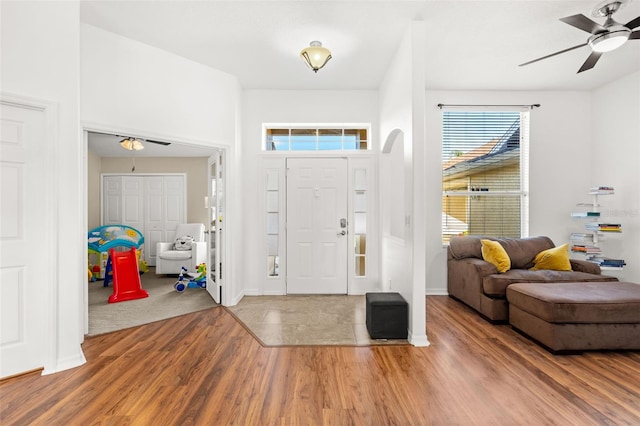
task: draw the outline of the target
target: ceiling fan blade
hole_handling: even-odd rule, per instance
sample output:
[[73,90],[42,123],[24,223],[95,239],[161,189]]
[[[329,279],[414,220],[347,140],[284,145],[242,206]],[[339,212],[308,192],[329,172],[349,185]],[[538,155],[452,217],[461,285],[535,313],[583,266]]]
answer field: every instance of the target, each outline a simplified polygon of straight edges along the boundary
[[638,17],[628,22],[625,26],[630,29],[633,29],[640,26],[640,16],[638,16]]
[[167,146],[171,144],[170,142],[165,142],[150,140],[146,139],[145,142],[152,143],[160,145]]
[[634,39],[640,39],[640,30],[636,30],[631,33],[629,37],[629,40]]
[[582,43],[584,44],[577,45],[557,52],[538,58],[524,63],[519,65],[519,66],[523,66],[528,65],[532,63],[558,55],[578,48],[583,47],[587,45],[587,43]]
[[560,20],[570,25],[587,32],[591,34],[595,34],[599,32],[603,32],[606,31],[606,28],[595,22],[585,16],[581,14],[575,15],[563,18],[560,18]]
[[598,52],[592,51],[588,58],[587,59],[577,73],[579,73],[590,69],[594,67],[597,62],[602,55],[602,52]]

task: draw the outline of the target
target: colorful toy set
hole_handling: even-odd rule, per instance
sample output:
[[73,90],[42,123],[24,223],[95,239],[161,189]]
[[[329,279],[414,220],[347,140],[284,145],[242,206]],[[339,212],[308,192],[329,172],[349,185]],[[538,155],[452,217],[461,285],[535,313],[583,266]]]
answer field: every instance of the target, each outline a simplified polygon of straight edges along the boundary
[[142,258],[142,247],[144,243],[144,237],[137,229],[124,225],[107,225],[95,228],[88,233],[88,253],[89,261],[90,281],[97,279],[106,279],[107,265],[109,261],[109,250],[113,248],[125,249],[136,248],[136,257],[139,271],[144,272],[149,271],[146,263]]
[[197,272],[194,274],[189,273],[186,267],[183,266],[179,275],[178,280],[174,285],[174,288],[179,292],[183,292],[187,288],[206,288],[206,263],[202,263],[197,266]]

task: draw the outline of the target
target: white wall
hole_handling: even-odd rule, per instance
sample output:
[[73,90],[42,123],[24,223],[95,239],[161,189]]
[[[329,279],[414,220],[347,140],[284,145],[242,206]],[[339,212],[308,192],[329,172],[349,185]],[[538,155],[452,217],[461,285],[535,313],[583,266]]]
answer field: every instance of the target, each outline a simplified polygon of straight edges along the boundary
[[52,299],[58,301],[49,306],[56,312],[42,312],[41,323],[45,326],[51,326],[46,346],[51,353],[45,364],[45,372],[54,372],[81,365],[85,361],[80,346],[83,339],[83,290],[86,286],[86,232],[78,224],[83,222],[84,208],[83,162],[80,149],[79,114],[79,2],[8,2],[2,1],[1,6],[1,38],[2,42],[1,87],[3,92],[53,102],[57,107],[57,117],[53,117],[56,128],[46,136],[55,144],[55,158],[51,159],[53,187],[57,189],[53,197],[56,201],[56,211],[42,211],[43,220],[57,225],[51,230],[52,238],[56,241],[55,256],[56,262],[46,279],[52,289]]
[[81,118],[84,123],[96,123],[109,125],[124,129],[133,129],[149,134],[170,136],[195,143],[232,145],[235,140],[235,116],[239,83],[235,77],[173,54],[86,24],[81,24]]
[[593,173],[585,181],[585,185],[609,185],[615,188],[615,195],[600,197],[601,209],[607,220],[622,224],[622,235],[608,235],[602,245],[603,249],[608,257],[625,259],[627,266],[619,273],[614,271],[614,275],[626,281],[640,283],[640,71],[621,78],[594,91],[592,105],[592,121],[593,142],[591,146]]
[[[426,91],[427,132],[427,169],[436,170],[440,177],[433,176],[427,181],[441,189],[441,111],[436,104],[512,104],[525,105],[539,103],[542,107],[533,109],[530,116],[530,236],[547,235],[558,245],[567,242],[574,225],[570,216],[577,203],[586,201],[585,196],[591,183],[592,167],[591,93],[574,91],[539,92]],[[429,280],[426,289],[427,294],[446,294],[446,250],[441,245],[439,224],[431,227],[438,230],[428,234],[427,247],[440,247],[427,258]],[[434,217],[441,212],[441,192],[427,199],[428,217]]]
[[243,256],[242,252],[234,253],[241,247],[235,243],[240,240],[243,232],[241,222],[235,219],[241,208],[241,190],[239,130],[241,91],[237,78],[173,54],[86,24],[81,24],[81,118],[84,129],[117,132],[156,139],[189,144],[227,148],[226,169],[226,215],[224,219],[227,248],[233,254],[228,257],[223,303],[237,299],[237,295],[242,293],[243,281],[240,260]]
[[[381,140],[385,141],[391,133],[398,130],[402,132],[402,137],[397,139],[396,143],[402,142],[404,155],[403,170],[390,170],[396,164],[390,154],[382,154],[381,161],[384,174],[380,180],[381,194],[388,194],[392,191],[404,189],[405,230],[403,240],[390,234],[391,224],[382,224],[382,277],[385,288],[401,294],[409,303],[409,341],[415,345],[429,345],[426,335],[426,314],[424,293],[425,279],[425,219],[424,212],[425,188],[424,105],[424,71],[423,54],[425,31],[424,22],[414,22],[408,29],[386,73],[380,88],[380,130]],[[381,198],[381,206],[393,200]],[[393,178],[399,174],[403,174],[403,179]]]
[[[245,270],[245,294],[255,295],[270,294],[282,294],[284,287],[284,274],[278,279],[266,278],[266,256],[264,200],[265,185],[264,178],[266,168],[283,168],[284,162],[283,154],[271,152],[264,153],[261,148],[263,123],[307,123],[371,123],[372,156],[375,156],[379,146],[378,129],[378,96],[376,91],[317,91],[313,90],[301,91],[277,90],[245,90],[243,97],[243,126],[242,135],[244,192],[242,221],[245,234],[242,242],[243,250],[242,257]],[[377,269],[370,276],[371,281],[380,281]],[[283,251],[285,242],[282,238],[279,245]],[[281,175],[281,187],[284,191],[284,179]]]

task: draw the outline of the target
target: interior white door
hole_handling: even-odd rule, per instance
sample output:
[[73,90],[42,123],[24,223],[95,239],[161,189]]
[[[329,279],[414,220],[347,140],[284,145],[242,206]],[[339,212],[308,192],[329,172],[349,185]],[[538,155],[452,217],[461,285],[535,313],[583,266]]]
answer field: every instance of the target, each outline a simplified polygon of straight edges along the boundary
[[42,184],[52,177],[47,176],[47,157],[44,153],[46,145],[46,122],[44,111],[8,104],[3,101],[1,107],[0,168],[1,206],[0,231],[0,378],[44,367],[45,358],[45,329],[47,306],[47,286],[51,263],[47,253],[50,249],[48,224],[40,217],[42,209],[51,207],[47,199],[47,190]]
[[347,200],[347,160],[342,158],[297,158],[287,160],[287,294],[347,294],[347,259],[348,255]]
[[145,219],[143,231],[145,236],[144,255],[148,266],[156,266],[156,243],[161,242],[169,242],[175,239],[175,231],[178,224],[185,223],[186,211],[186,202],[185,179],[184,175],[167,175],[163,176],[145,176],[144,196],[145,200]]
[[144,192],[143,180],[143,176],[122,176],[122,204],[123,211],[122,224],[125,224],[134,228],[141,232],[144,232],[144,226],[145,222],[144,217],[144,200],[143,196]]
[[[218,224],[218,214],[222,200],[218,195],[218,188],[222,182],[222,175],[221,152],[219,152],[208,158],[208,188],[209,214],[210,224],[208,224],[209,233],[208,236],[208,259],[207,266],[208,270],[207,285],[207,290],[217,303],[221,303],[222,276],[221,272],[222,268],[221,255],[223,251],[221,236],[222,228]],[[217,231],[219,226],[220,232]]]
[[156,243],[168,241],[164,228],[164,184],[162,176],[146,176],[144,183],[144,198],[145,202],[144,213],[144,228],[142,231],[145,237],[144,252],[145,260],[149,266],[156,266]]

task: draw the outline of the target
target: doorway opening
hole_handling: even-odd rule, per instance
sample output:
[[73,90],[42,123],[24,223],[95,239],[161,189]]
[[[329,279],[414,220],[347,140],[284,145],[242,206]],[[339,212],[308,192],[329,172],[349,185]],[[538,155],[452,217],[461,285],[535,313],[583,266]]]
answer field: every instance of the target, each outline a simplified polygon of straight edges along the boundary
[[[95,131],[85,130],[85,139],[87,150],[86,192],[87,196],[87,230],[103,225],[101,217],[103,202],[100,175],[106,173],[159,176],[169,174],[184,174],[186,181],[183,198],[185,214],[183,223],[204,223],[207,252],[206,259],[208,277],[206,291],[191,289],[181,294],[175,291],[173,286],[178,276],[166,275],[156,275],[152,264],[148,271],[140,275],[143,289],[146,281],[166,291],[165,286],[169,286],[168,296],[185,296],[181,300],[199,298],[184,312],[176,312],[171,309],[167,310],[167,317],[185,313],[221,303],[221,292],[222,279],[215,279],[214,274],[221,273],[225,250],[224,239],[216,240],[216,235],[223,235],[221,227],[222,221],[213,222],[211,218],[220,217],[224,209],[223,205],[216,205],[216,198],[220,198],[220,202],[224,202],[221,197],[212,196],[212,185],[219,189],[223,188],[225,148],[200,146],[181,142],[157,140],[153,143],[146,143],[143,138],[144,149],[139,151],[123,149],[120,145],[123,136],[114,131]],[[85,291],[85,334],[89,333],[90,312],[88,286]],[[134,306],[134,301],[115,304],[120,310],[129,306],[133,309],[141,309]],[[169,229],[164,235],[164,241],[174,241],[176,237]],[[145,250],[151,250],[155,242],[145,236]],[[212,227],[217,225],[219,232],[212,232]],[[151,320],[165,319],[151,315]],[[141,209],[144,210],[144,194]],[[213,214],[212,203],[217,214]],[[124,213],[123,224],[127,224]],[[220,189],[216,194],[224,193]],[[216,163],[215,169],[210,165]]]

